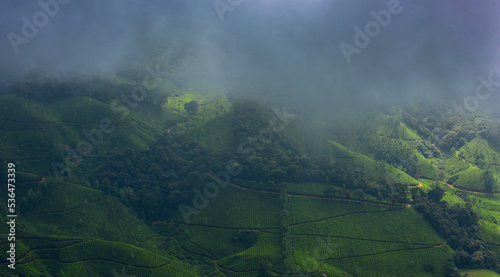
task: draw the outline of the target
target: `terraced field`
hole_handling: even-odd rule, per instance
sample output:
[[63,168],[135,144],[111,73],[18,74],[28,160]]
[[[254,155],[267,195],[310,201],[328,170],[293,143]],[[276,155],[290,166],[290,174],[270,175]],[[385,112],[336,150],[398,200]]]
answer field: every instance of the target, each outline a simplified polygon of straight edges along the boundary
[[449,176],[454,179],[453,184],[460,188],[467,190],[481,192],[485,190],[484,183],[484,174],[487,169],[492,171],[494,180],[496,178],[496,183],[493,187],[493,191],[499,192],[500,164],[499,166],[500,156],[489,144],[488,141],[481,138],[476,138],[471,141],[459,149],[451,158],[446,161],[446,170]]
[[[343,276],[340,274],[358,274],[362,276],[439,276],[442,272],[442,264],[452,253],[422,216],[412,208],[392,207],[384,203],[380,205],[369,203],[351,202],[299,194],[293,192],[288,194],[291,211],[291,236],[295,269],[284,268],[280,253],[282,253],[280,223],[280,210],[277,192],[244,189],[236,186],[226,186],[206,207],[190,217],[190,224],[186,224],[180,215],[173,223],[177,231],[176,237],[185,251],[212,262],[217,266],[214,272],[233,276],[255,276],[259,271],[260,265],[264,260],[271,265],[271,271],[277,274],[289,274],[294,277],[307,272],[319,277],[323,272],[329,276]],[[234,242],[233,237],[239,232],[252,232],[257,238],[254,244],[244,246]],[[431,268],[435,272],[425,272]]]
[[[22,214],[18,218],[16,233],[16,246],[17,254],[16,272],[25,276],[51,276],[55,271],[62,276],[112,276],[113,272],[124,272],[138,276],[173,276],[178,273],[184,276],[199,276],[199,271],[197,266],[183,262],[167,253],[168,238],[159,235],[133,216],[127,210],[119,201],[96,190],[69,183],[58,183],[49,188],[52,198],[44,198],[38,203],[37,208]],[[27,183],[19,187],[19,193],[24,194],[25,190],[38,183]],[[8,242],[3,239],[0,245],[1,251],[8,251]],[[7,262],[2,262],[2,268],[0,274],[10,274],[9,269],[5,266]],[[7,233],[6,225],[2,225],[0,232]]]

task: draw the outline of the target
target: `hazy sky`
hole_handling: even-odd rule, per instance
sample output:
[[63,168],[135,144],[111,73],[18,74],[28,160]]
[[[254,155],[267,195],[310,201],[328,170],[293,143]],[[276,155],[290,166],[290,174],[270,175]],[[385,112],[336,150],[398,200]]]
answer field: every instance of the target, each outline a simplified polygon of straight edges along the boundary
[[[493,74],[495,80],[500,80],[500,4],[493,0],[402,1],[268,0],[184,0],[165,1],[113,0],[52,0],[30,1],[6,0],[0,2],[1,64],[3,68],[15,68],[19,65],[35,68],[48,68],[60,72],[114,72],[131,55],[140,55],[161,41],[177,40],[188,44],[198,63],[193,66],[193,72],[204,78],[211,78],[231,86],[250,84],[261,90],[311,107],[334,108],[358,107],[375,103],[402,102],[417,98],[432,98],[445,95],[451,100],[460,102],[459,94],[472,95],[479,81],[476,77]],[[496,87],[496,97],[500,92],[500,87]]]

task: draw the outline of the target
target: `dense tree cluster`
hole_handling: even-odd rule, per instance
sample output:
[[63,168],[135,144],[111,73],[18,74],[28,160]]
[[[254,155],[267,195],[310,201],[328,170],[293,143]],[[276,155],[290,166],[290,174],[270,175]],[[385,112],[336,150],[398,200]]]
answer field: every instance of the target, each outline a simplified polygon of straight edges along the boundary
[[235,159],[241,162],[243,169],[239,178],[265,182],[272,180],[276,182],[280,182],[289,180],[298,181],[310,181],[315,178],[311,175],[317,175],[318,167],[313,165],[311,161],[296,154],[290,151],[285,151],[284,147],[280,143],[279,134],[270,130],[270,121],[273,116],[255,101],[237,99],[232,101],[234,113],[232,121],[232,128],[235,139],[238,143],[237,146]]
[[[33,76],[33,78],[28,79],[11,83],[6,88],[7,93],[14,93],[23,97],[43,102],[52,102],[69,98],[76,96],[84,96],[92,98],[98,101],[107,103],[116,99],[120,99],[124,95],[130,95],[134,88],[128,84],[122,84],[112,79],[96,76],[78,77],[63,79],[56,77],[46,77],[42,78],[38,76]],[[168,96],[166,92],[162,92],[158,88],[148,91],[144,97],[144,102],[159,107],[168,100]],[[193,102],[190,107],[196,113],[197,106]]]
[[403,120],[409,127],[418,132],[420,136],[424,138],[441,149],[448,152],[453,148],[458,149],[463,146],[466,142],[478,137],[487,138],[491,132],[491,125],[486,118],[474,112],[462,118],[463,115],[459,115],[459,118],[456,118],[451,115],[443,116],[436,112],[441,110],[436,107],[434,110],[430,109],[420,110],[412,110],[403,113]]
[[432,133],[428,125],[424,124],[424,121],[416,118],[412,115],[409,113],[405,112],[404,111],[402,120],[412,129],[417,131],[420,135],[426,138],[430,137]]
[[430,142],[430,140],[424,140],[417,143],[417,148],[420,152],[425,158],[430,159],[434,157],[437,158],[443,158],[443,155],[440,150],[435,144]]
[[[424,215],[424,216],[445,240],[456,252],[453,258],[455,265],[459,267],[487,268],[494,270],[499,270],[494,252],[487,249],[487,244],[481,239],[479,220],[478,216],[468,205],[464,207],[456,206],[449,206],[447,202],[441,200],[444,194],[444,189],[437,187],[428,192],[426,196],[422,191],[418,192],[422,197],[413,200],[416,202],[415,209]],[[417,196],[417,189],[412,191]]]
[[[389,164],[396,164],[394,165],[404,164],[404,161],[409,160],[415,160],[411,156],[413,152],[411,148],[407,146],[400,141],[393,140],[385,136],[380,136],[374,133],[368,132],[363,135],[362,140],[367,148],[369,153],[371,153],[376,160],[382,161]],[[409,170],[403,167],[403,171],[407,171]]]
[[388,182],[385,178],[377,178],[373,177],[369,178],[360,175],[359,177],[350,180],[354,180],[341,187],[334,186],[326,188],[323,192],[326,196],[351,198],[363,200],[367,194],[374,197],[379,201],[388,200],[393,204],[407,204],[409,200],[407,196],[408,186],[404,184]]
[[487,118],[476,113],[472,113],[466,117],[466,118],[455,124],[445,124],[442,128],[438,128],[438,132],[433,130],[432,138],[439,134],[439,139],[432,139],[439,147],[445,151],[450,151],[452,148],[459,149],[469,141],[477,137],[488,138],[492,130],[492,125]]
[[94,186],[119,197],[123,202],[137,211],[142,218],[153,220],[163,216],[168,216],[170,211],[180,203],[191,198],[193,194],[192,188],[203,185],[207,181],[205,173],[207,172],[208,164],[219,164],[216,162],[210,163],[210,158],[197,143],[181,140],[165,135],[160,142],[149,150],[139,153],[132,151],[127,151],[123,154],[117,154],[109,159],[108,164],[99,181],[94,182]]

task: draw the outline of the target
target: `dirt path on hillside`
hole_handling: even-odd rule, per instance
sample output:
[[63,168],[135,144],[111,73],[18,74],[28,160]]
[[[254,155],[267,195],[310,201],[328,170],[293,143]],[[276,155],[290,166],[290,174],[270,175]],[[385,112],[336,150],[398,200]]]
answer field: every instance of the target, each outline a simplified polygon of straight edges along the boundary
[[452,188],[458,190],[470,193],[479,194],[500,194],[500,192],[489,193],[474,191],[458,188],[450,184],[443,181],[437,181],[440,183],[447,185]]
[[486,270],[463,270],[465,271],[461,271],[461,273],[468,273],[470,275],[477,275],[492,274],[491,277],[499,276],[499,275],[493,272]]
[[[290,192],[286,194],[289,196],[296,197],[314,198],[318,199],[335,200],[340,201],[355,202],[364,203],[382,206],[388,207],[392,207],[407,208],[412,206],[410,205],[394,205],[387,203],[364,200],[345,198],[340,198],[323,196],[310,194],[303,194]],[[225,183],[230,185],[239,189],[250,191],[265,193],[274,194],[279,194],[278,192],[259,189],[250,188],[223,181],[211,175],[208,171],[206,174],[211,178],[216,181]]]
[[170,133],[172,129],[172,128],[177,127],[192,121],[191,117],[190,119],[189,117],[188,120],[184,122],[178,124],[171,127],[167,130],[167,133]]

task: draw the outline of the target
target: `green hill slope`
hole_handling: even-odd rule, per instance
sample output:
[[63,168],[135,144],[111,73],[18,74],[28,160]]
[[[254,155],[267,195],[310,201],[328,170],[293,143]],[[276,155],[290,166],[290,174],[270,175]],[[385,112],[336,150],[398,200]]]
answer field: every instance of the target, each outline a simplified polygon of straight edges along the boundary
[[348,150],[348,149],[336,142],[329,140],[331,148],[332,158],[344,161],[344,160],[348,159],[348,163],[350,163],[353,168],[359,168],[359,170],[364,171],[369,175],[384,177],[393,182],[411,185],[415,185],[419,182],[399,169],[393,167],[389,165],[378,162],[372,159],[365,155]]
[[[69,183],[46,182],[52,183],[44,186],[40,183],[26,183],[17,188],[18,195],[29,195],[28,190],[44,190],[45,196],[29,201],[38,201],[33,208],[24,208],[17,219],[16,239],[17,255],[16,272],[22,276],[53,276],[57,273],[61,276],[110,276],[115,272],[125,272],[139,276],[199,276],[199,271],[197,267],[181,261],[169,254],[165,245],[171,243],[167,237],[161,236],[133,216],[119,201],[96,190]],[[0,247],[3,251],[7,251],[8,243],[2,240]],[[12,273],[6,266],[2,266],[1,273],[6,274]],[[26,206],[27,200],[20,198],[21,207]],[[7,232],[5,224],[0,231]]]
[[104,156],[128,149],[140,150],[155,142],[161,130],[153,127],[147,123],[134,119],[134,110],[122,118],[123,114],[115,112],[111,106],[87,97],[80,96],[55,102],[50,104],[42,103],[12,95],[1,95],[0,100],[5,108],[1,113],[0,122],[4,131],[0,135],[0,139],[3,143],[0,154],[3,159],[16,161],[17,165],[26,172],[41,175],[55,170],[54,163],[58,164],[59,172],[71,171],[75,173],[83,174],[83,169],[87,170],[102,162]]
[[[439,276],[443,274],[442,265],[452,252],[442,241],[429,224],[417,213],[412,209],[397,209],[365,203],[349,202],[290,194],[288,200],[291,210],[291,228],[290,232],[293,251],[294,267],[297,273],[311,273],[313,277],[324,273],[330,276],[341,276],[342,272],[364,276]],[[222,188],[217,197],[209,201],[207,206],[189,217],[190,223],[186,224],[180,212],[174,223],[180,243],[194,255],[215,261],[218,266],[218,272],[227,276],[256,276],[262,269],[263,261],[267,264],[267,270],[280,275],[292,270],[284,267],[281,258],[283,234],[280,230],[281,226],[280,219],[282,215],[277,192],[242,189],[232,185]],[[243,232],[253,234],[254,240],[245,245],[235,240],[235,236]],[[434,269],[434,274],[425,270],[430,268]]]
[[[500,217],[497,194],[475,193],[485,190],[485,175],[488,170],[496,182],[494,190],[498,191],[499,155],[486,140],[479,137],[467,141],[453,154],[440,149],[438,143],[422,135],[424,129],[411,128],[396,115],[378,115],[368,122],[374,127],[363,132],[358,125],[343,134],[325,131],[304,131],[300,121],[290,123],[285,131],[273,133],[273,140],[256,154],[265,178],[240,175],[224,185],[205,172],[224,170],[228,160],[233,158],[244,163],[235,146],[267,127],[273,112],[259,116],[256,111],[265,110],[257,104],[246,108],[244,116],[235,114],[233,105],[221,91],[206,93],[193,84],[183,89],[169,88],[169,99],[161,106],[143,102],[136,108],[117,111],[108,103],[84,96],[70,97],[51,103],[39,102],[14,95],[0,95],[0,101],[6,105],[0,116],[1,160],[15,160],[18,185],[16,193],[19,206],[17,237],[18,256],[17,273],[21,276],[109,276],[123,274],[142,276],[261,276],[309,274],[315,276],[444,276],[444,262],[454,254],[425,219],[413,209],[414,203],[401,196],[411,196],[403,184],[416,188],[420,184],[417,178],[425,178],[422,195],[431,190],[438,180],[447,180],[457,188],[446,186],[444,198],[448,203],[472,207],[480,216],[486,241],[500,258]],[[216,196],[207,198],[207,203],[194,205],[191,197],[206,184],[218,185]],[[156,212],[152,218],[131,203],[149,202]],[[174,204],[180,202],[196,208],[187,220]],[[284,169],[292,176],[305,176],[311,179],[292,180],[267,173]],[[332,168],[339,169],[335,173],[360,177],[352,179],[330,178],[324,173]],[[54,162],[67,169],[63,180],[55,181]],[[7,251],[8,243],[2,240],[0,250]],[[1,234],[9,232],[5,224],[0,229]],[[3,267],[0,274],[12,273]],[[242,169],[250,172],[252,164]],[[274,184],[286,179],[288,184]],[[292,175],[305,172],[310,175]]]

